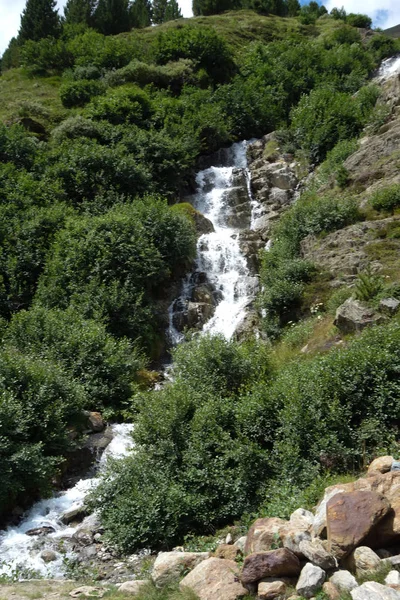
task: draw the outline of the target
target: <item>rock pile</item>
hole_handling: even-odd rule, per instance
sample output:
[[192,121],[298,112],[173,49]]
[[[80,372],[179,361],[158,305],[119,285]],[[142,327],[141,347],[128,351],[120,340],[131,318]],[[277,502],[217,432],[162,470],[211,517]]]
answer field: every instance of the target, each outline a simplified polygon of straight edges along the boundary
[[[396,554],[396,544],[400,544],[400,471],[396,470],[398,464],[390,455],[373,460],[366,476],[353,482],[328,487],[314,513],[303,509],[296,510],[287,521],[276,517],[256,519],[245,538],[240,538],[234,544],[231,537],[218,547],[213,556],[208,553],[176,551],[158,554],[151,578],[157,587],[179,580],[181,589],[190,588],[202,600],[237,600],[251,593],[259,600],[314,598],[321,589],[330,600],[337,600],[344,594],[351,594],[353,600],[400,600],[400,555]],[[369,581],[360,585],[356,578],[373,579],[375,573],[382,582],[384,569],[387,573],[384,583]],[[132,596],[137,588],[132,585]],[[126,590],[130,587],[124,584]]]

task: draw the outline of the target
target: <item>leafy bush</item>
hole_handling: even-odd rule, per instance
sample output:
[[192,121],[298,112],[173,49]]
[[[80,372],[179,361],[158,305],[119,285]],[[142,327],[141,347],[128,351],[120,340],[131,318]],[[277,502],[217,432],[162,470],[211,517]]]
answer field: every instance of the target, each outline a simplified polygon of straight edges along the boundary
[[31,74],[44,74],[49,71],[61,72],[66,69],[72,66],[73,62],[73,57],[68,48],[63,40],[50,37],[46,37],[37,41],[27,40],[20,49],[20,62]]
[[109,86],[118,86],[130,82],[136,83],[141,86],[152,84],[156,87],[161,88],[165,88],[170,87],[174,93],[179,93],[184,84],[196,80],[193,76],[195,63],[190,59],[181,59],[174,62],[170,62],[165,65],[154,65],[145,63],[135,59],[126,66],[116,71],[109,72],[105,78]]
[[360,28],[370,29],[372,24],[372,19],[368,15],[357,13],[349,13],[346,18],[346,23],[351,26],[355,27]]
[[393,214],[396,208],[400,207],[400,184],[394,184],[393,185],[379,189],[373,193],[369,201],[372,206],[375,210],[389,212]]
[[7,128],[4,124],[0,124],[0,162],[11,162],[20,168],[29,168],[32,166],[39,142],[20,125],[13,125]]
[[0,382],[0,444],[1,467],[0,492],[0,515],[11,509],[15,501],[25,502],[33,497],[50,491],[51,481],[63,459],[63,453],[72,446],[68,428],[81,420],[81,411],[86,402],[84,391],[77,383],[63,373],[55,363],[45,361],[30,355],[25,355],[10,347],[3,347],[0,353],[0,370],[2,374]]
[[105,319],[110,331],[120,337],[127,335],[133,339],[139,338],[146,348],[151,348],[159,333],[160,324],[157,318],[153,302],[154,295],[162,289],[172,275],[178,274],[194,256],[195,248],[194,230],[191,224],[184,216],[173,213],[163,201],[156,199],[148,198],[144,200],[118,207],[101,216],[71,219],[58,235],[53,248],[53,252],[39,287],[37,300],[43,305],[49,307],[67,308],[70,304],[78,309],[86,318]]
[[134,58],[141,55],[141,48],[137,38],[132,35],[124,37],[116,36],[105,36],[88,28],[83,34],[72,37],[67,43],[67,49],[72,55],[75,66],[94,66],[107,69],[116,68],[120,68],[127,64]]
[[67,108],[71,108],[77,106],[82,106],[90,101],[92,97],[100,95],[105,93],[105,86],[101,81],[93,80],[86,80],[82,79],[77,81],[69,82],[62,85],[60,89],[60,97],[63,105]]
[[363,301],[367,301],[371,300],[377,296],[381,291],[383,287],[383,282],[382,278],[378,275],[373,273],[369,267],[363,273],[359,273],[355,283],[354,290],[354,294],[356,299]]
[[132,394],[132,387],[138,371],[144,366],[143,359],[129,341],[125,339],[116,340],[107,332],[103,323],[83,318],[74,310],[68,309],[64,311],[55,309],[50,310],[37,306],[28,311],[22,311],[13,318],[6,333],[6,339],[22,353],[35,355],[58,364],[76,381],[81,384],[86,393],[88,407],[94,410],[105,408],[119,410],[127,403]]
[[86,114],[90,117],[97,120],[106,120],[115,125],[122,123],[130,123],[145,127],[151,114],[151,105],[149,97],[144,91],[137,87],[130,87],[109,91],[105,96],[95,99],[86,110]]

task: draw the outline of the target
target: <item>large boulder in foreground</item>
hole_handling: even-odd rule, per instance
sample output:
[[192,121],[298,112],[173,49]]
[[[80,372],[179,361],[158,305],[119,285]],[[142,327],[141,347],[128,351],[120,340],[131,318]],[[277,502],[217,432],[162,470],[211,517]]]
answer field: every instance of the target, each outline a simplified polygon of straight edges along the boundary
[[334,324],[341,332],[346,334],[361,331],[366,327],[384,322],[385,317],[372,309],[364,305],[357,300],[349,297],[342,305],[337,308]]
[[363,490],[357,490],[352,492],[335,494],[326,505],[327,520],[328,547],[337,559],[341,559],[346,556],[365,539],[388,512],[390,508],[388,500],[380,494],[373,491]]
[[370,548],[366,546],[359,546],[351,554],[344,559],[344,566],[357,575],[361,576],[369,572],[375,571],[379,569],[381,565],[381,561],[378,555]]
[[208,552],[183,552],[174,551],[170,552],[163,552],[159,553],[154,564],[151,576],[156,586],[160,587],[179,579],[185,571],[193,569],[197,565],[209,557]]
[[301,570],[300,562],[297,556],[292,552],[284,547],[276,550],[254,553],[247,556],[244,562],[241,578],[242,582],[246,585],[259,581],[264,578],[269,577],[290,577],[299,575]]
[[400,592],[391,588],[373,581],[369,581],[356,588],[350,592],[353,600],[400,600]]
[[245,554],[249,554],[264,551],[271,550],[274,544],[281,539],[281,532],[287,527],[288,522],[279,518],[274,517],[270,518],[260,518],[256,520],[250,528],[247,536],[245,548]]
[[368,468],[368,474],[375,474],[378,472],[382,474],[389,472],[391,469],[394,459],[392,456],[383,456],[377,458],[372,461]]
[[246,596],[248,592],[242,585],[238,579],[238,564],[231,560],[212,558],[208,558],[196,566],[180,583],[180,589],[190,588],[198,596],[200,600],[237,600]]

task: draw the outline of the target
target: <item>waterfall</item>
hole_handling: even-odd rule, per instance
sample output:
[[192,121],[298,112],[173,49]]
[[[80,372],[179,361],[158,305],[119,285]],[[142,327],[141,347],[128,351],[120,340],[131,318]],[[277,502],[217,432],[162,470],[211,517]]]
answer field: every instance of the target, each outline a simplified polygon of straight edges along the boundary
[[[247,142],[234,143],[225,153],[223,166],[213,166],[199,172],[196,178],[197,189],[195,195],[190,200],[195,209],[202,213],[212,224],[214,231],[201,235],[197,244],[197,254],[195,270],[184,282],[180,296],[170,307],[169,337],[173,346],[183,338],[181,331],[185,327],[195,327],[209,334],[222,334],[226,339],[230,339],[245,316],[248,305],[254,298],[258,284],[256,279],[251,273],[240,244],[242,232],[251,230],[253,221],[257,216],[258,205],[253,201],[250,191],[250,181],[247,166],[246,154]],[[208,287],[209,295],[204,301],[204,286]],[[197,310],[197,323],[191,313]],[[198,293],[199,287],[202,293]]]
[[[75,486],[48,499],[41,500],[33,505],[31,509],[27,512],[18,526],[11,526],[0,533],[0,575],[16,576],[23,579],[37,576],[46,577],[62,577],[65,571],[65,558],[71,558],[74,554],[70,551],[63,554],[57,551],[57,545],[62,540],[70,540],[79,527],[62,524],[62,516],[65,512],[81,505],[89,491],[97,484],[98,478],[81,479]],[[126,455],[133,444],[130,434],[133,428],[131,424],[112,425],[114,437],[102,455],[99,466],[100,471],[104,466],[109,456],[117,458]],[[47,563],[41,558],[41,553],[47,550],[55,551],[57,560]],[[46,535],[30,535],[31,530],[43,529],[50,532]]]
[[382,82],[386,80],[395,75],[400,73],[400,56],[398,55],[386,59],[382,61],[377,73],[377,77],[378,81]]

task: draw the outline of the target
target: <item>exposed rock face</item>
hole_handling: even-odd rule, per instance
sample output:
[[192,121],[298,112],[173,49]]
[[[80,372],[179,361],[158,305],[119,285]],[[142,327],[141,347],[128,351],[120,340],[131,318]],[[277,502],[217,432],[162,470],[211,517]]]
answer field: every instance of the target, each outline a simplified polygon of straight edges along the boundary
[[308,562],[303,568],[300,575],[296,588],[297,593],[302,597],[309,598],[313,597],[316,593],[322,586],[325,580],[325,572],[320,568]]
[[384,321],[385,317],[358,301],[352,298],[349,298],[337,309],[334,323],[342,333],[353,333],[357,331],[361,331],[365,328],[369,326],[378,324]]
[[237,556],[241,555],[242,553],[238,546],[227,544],[220,544],[222,545],[218,546],[215,552],[215,556],[218,558],[226,559],[231,560],[235,560]]
[[81,504],[74,505],[66,511],[61,515],[60,519],[64,524],[68,524],[74,521],[81,521],[86,514],[87,510],[83,503]]
[[301,559],[303,559],[305,555],[301,548],[301,544],[304,542],[311,542],[311,536],[309,531],[297,530],[296,528],[288,529],[283,530],[286,532],[283,535],[283,547],[287,548],[297,555]]
[[207,559],[210,555],[206,552],[204,553],[196,552],[161,552],[157,557],[153,567],[151,576],[156,586],[160,587],[170,583],[175,580],[179,579],[185,570],[192,569],[201,562]]
[[247,585],[261,580],[266,577],[295,576],[299,574],[301,569],[298,557],[288,549],[284,548],[275,550],[263,552],[256,552],[247,556],[244,562],[241,578],[242,582]]
[[238,565],[234,561],[215,558],[208,558],[195,567],[180,583],[180,589],[188,588],[192,589],[198,596],[200,600],[237,600],[247,595],[247,591],[238,580]]
[[327,517],[327,522],[328,544],[333,554],[339,559],[343,558],[365,539],[378,522],[386,515],[389,510],[390,506],[389,502],[381,495],[375,492],[365,490],[338,494],[329,500],[326,507]]
[[400,592],[397,591],[387,586],[385,586],[376,582],[370,581],[363,584],[359,587],[355,589],[350,592],[353,600],[400,600]]
[[385,298],[380,301],[379,307],[381,311],[390,316],[391,316],[397,313],[399,309],[400,305],[400,301],[394,298]]

